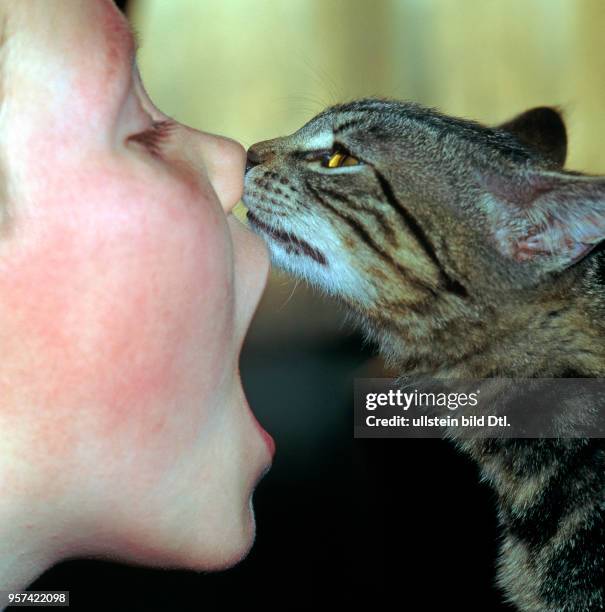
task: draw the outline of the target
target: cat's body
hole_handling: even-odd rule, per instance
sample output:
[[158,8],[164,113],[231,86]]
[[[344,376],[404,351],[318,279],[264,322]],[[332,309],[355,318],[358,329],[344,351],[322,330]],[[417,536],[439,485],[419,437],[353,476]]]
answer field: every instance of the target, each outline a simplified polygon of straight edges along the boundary
[[[566,148],[565,128],[555,110],[535,109],[495,129],[452,118],[416,105],[371,99],[330,108],[291,136],[253,145],[249,152],[245,197],[250,225],[267,239],[275,264],[337,296],[380,348],[390,366],[405,374],[428,374],[440,378],[537,377],[605,377],[605,284],[605,253],[591,250],[605,239],[605,180],[562,171]],[[604,610],[603,569],[605,558],[605,445],[601,439],[459,440],[457,444],[478,461],[484,478],[497,490],[504,535],[498,580],[509,599],[523,611]]]

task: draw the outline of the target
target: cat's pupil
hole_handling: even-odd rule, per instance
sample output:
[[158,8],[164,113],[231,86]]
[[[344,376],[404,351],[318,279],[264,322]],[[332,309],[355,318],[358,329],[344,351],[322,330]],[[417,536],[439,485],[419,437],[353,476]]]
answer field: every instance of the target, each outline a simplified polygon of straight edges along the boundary
[[359,160],[358,160],[352,156],[338,152],[334,152],[327,160],[326,167],[331,168],[336,168],[344,166],[353,166],[359,164]]

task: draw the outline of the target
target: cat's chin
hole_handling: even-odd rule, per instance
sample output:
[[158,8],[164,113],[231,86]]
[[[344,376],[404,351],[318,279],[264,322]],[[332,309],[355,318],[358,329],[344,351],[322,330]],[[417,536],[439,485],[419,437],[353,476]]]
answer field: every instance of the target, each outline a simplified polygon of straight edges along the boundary
[[281,230],[271,226],[259,219],[255,214],[248,210],[247,215],[247,219],[250,227],[266,239],[269,238],[283,245],[286,250],[289,254],[304,255],[310,258],[320,265],[327,266],[327,261],[323,253],[304,240],[287,231]]

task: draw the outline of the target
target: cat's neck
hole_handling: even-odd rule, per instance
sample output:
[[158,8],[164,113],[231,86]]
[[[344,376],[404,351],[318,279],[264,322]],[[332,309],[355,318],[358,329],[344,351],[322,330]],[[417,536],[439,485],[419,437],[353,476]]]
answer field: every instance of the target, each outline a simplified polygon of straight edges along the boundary
[[[605,377],[605,331],[601,314],[605,307],[603,296],[595,290],[586,292],[583,278],[563,291],[550,291],[537,295],[535,299],[511,300],[503,303],[497,308],[481,308],[473,323],[468,312],[440,319],[437,304],[434,311],[427,310],[425,320],[416,316],[412,321],[404,315],[392,325],[360,318],[368,335],[378,343],[388,366],[403,374],[419,374],[447,378],[530,377]],[[451,313],[457,311],[449,308],[442,309]]]

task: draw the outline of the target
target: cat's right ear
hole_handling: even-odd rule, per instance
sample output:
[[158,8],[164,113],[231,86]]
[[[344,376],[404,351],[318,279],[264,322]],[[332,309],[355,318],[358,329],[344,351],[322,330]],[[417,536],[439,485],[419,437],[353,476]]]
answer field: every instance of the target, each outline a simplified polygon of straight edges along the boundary
[[519,141],[538,153],[548,161],[551,168],[563,168],[567,152],[567,133],[561,112],[555,108],[547,107],[537,107],[526,111],[510,120],[495,127],[513,134]]
[[479,181],[485,192],[484,209],[487,214],[492,243],[506,259],[531,266],[539,272],[561,271],[584,258],[601,242],[605,241],[605,177],[592,177],[562,172],[524,169],[512,175],[484,172],[478,174]]

